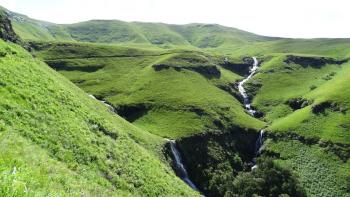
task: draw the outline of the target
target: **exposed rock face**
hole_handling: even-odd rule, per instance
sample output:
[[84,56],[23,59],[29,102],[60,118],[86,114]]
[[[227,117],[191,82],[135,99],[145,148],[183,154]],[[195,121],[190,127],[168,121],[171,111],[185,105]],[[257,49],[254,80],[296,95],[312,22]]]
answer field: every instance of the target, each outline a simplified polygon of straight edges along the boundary
[[0,38],[6,41],[14,42],[19,44],[21,42],[19,37],[17,36],[12,27],[11,22],[7,16],[6,13],[0,11]]
[[320,57],[310,57],[300,56],[288,55],[286,60],[284,61],[287,63],[294,63],[300,65],[305,68],[306,67],[310,66],[314,68],[320,68],[325,65],[328,64],[338,64],[338,65],[342,64],[346,62],[346,60],[337,60],[332,58]]
[[146,105],[141,103],[139,104],[129,105],[121,106],[117,106],[116,108],[117,114],[121,116],[130,122],[134,122],[135,121],[144,115],[149,111],[149,107]]
[[315,105],[312,108],[312,112],[315,114],[325,114],[326,110],[329,109],[332,111],[344,113],[346,113],[347,109],[341,106],[336,103],[330,102],[331,101],[326,101]]
[[238,74],[244,76],[242,75],[247,75],[249,74],[249,70],[251,65],[250,64],[242,63],[233,63],[228,61],[223,64],[221,64],[222,67],[233,72],[238,73]]
[[309,105],[309,101],[305,99],[301,98],[291,98],[293,99],[289,99],[286,103],[287,104],[294,110],[302,109],[303,108]]
[[73,71],[90,72],[95,72],[105,67],[103,66],[105,65],[96,65],[78,66],[69,64],[69,62],[62,60],[53,60],[49,61],[45,61],[48,65],[56,70],[61,71],[61,70],[68,71]]
[[179,71],[184,70],[184,69],[193,71],[198,73],[202,75],[207,78],[218,78],[221,76],[221,72],[219,70],[216,66],[208,66],[210,65],[202,66],[195,66],[191,67],[187,66],[175,66],[164,64],[156,64],[158,65],[153,65],[154,70],[156,71],[160,71],[166,69],[173,68],[177,71]]
[[254,62],[254,60],[252,58],[248,57],[244,58],[242,63],[236,63],[232,62],[227,59],[225,59],[223,63],[219,65],[226,69],[236,73],[243,76],[245,75],[249,75],[249,72],[250,68]]
[[[252,167],[251,164],[252,159],[255,155],[255,152],[253,144],[255,144],[258,135],[257,131],[251,130],[246,130],[239,128],[233,128],[226,132],[208,133],[198,134],[194,136],[183,138],[177,141],[178,148],[181,153],[183,159],[183,163],[186,165],[190,178],[203,193],[207,196],[223,196],[219,188],[226,183],[220,181],[223,177],[228,176],[233,178],[238,172],[248,170]],[[169,147],[165,147],[166,155],[171,155],[169,152]]]

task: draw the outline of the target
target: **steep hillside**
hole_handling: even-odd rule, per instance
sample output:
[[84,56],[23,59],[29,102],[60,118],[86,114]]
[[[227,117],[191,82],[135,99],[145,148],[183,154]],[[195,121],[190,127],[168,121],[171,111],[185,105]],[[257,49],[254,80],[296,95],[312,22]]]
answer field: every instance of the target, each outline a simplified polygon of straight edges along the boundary
[[109,111],[107,107],[90,97],[59,74],[40,61],[32,58],[30,54],[16,45],[0,41],[0,138],[1,149],[0,154],[0,170],[1,176],[0,196],[45,195],[76,196],[84,195],[91,196],[128,196],[143,195],[156,196],[179,195],[194,196],[198,194],[193,191],[172,173],[171,169],[161,162],[158,156],[158,147],[163,143],[162,139],[143,132]]
[[[206,196],[350,196],[350,122],[349,109],[350,39],[293,39],[264,37],[236,29],[213,24],[170,25],[158,23],[125,22],[114,20],[95,20],[69,25],[60,25],[34,20],[22,15],[7,11],[4,16],[10,17],[15,30],[28,44],[35,59],[17,45],[1,42],[0,61],[0,115],[0,143],[7,147],[0,152],[4,175],[1,194],[27,192],[35,194],[57,193],[77,195],[80,191],[91,195],[103,195],[189,196],[198,195],[175,176],[169,166],[183,179],[192,183]],[[244,79],[248,80],[243,86],[256,113],[249,113],[246,100],[239,84]],[[256,73],[247,78],[254,63],[257,67]],[[104,102],[108,107],[89,97],[89,94]],[[83,90],[78,89],[64,78],[65,77]]]
[[350,66],[347,60],[316,56],[312,55],[280,54],[266,59],[261,68],[260,73],[253,77],[248,86],[250,94],[253,99],[253,105],[265,114],[264,119],[271,125],[267,128],[269,140],[265,143],[267,154],[273,154],[282,163],[292,166],[300,177],[303,184],[311,196],[348,196],[349,188],[348,182],[350,177],[349,171],[350,145],[349,127],[350,119],[348,111],[349,107],[349,70]]

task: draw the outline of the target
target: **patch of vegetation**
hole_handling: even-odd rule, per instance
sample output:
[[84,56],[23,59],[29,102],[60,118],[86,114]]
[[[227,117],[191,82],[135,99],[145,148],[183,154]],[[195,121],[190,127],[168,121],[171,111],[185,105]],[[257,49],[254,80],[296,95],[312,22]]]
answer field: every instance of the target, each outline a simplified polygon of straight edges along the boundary
[[62,76],[37,59],[33,59],[28,52],[16,45],[0,41],[0,51],[13,51],[17,53],[9,53],[0,60],[0,93],[0,158],[0,195],[4,196],[39,195],[52,195],[73,196],[77,195],[100,196],[134,196],[142,195],[157,196],[166,194],[173,195],[195,196],[200,194],[193,191],[174,174],[171,169],[160,160],[160,148],[164,142],[161,138],[154,136],[135,127],[118,116],[112,113],[101,103],[93,99]]
[[284,166],[290,166],[296,173],[299,177],[300,183],[306,191],[308,196],[348,196],[349,187],[347,182],[349,175],[348,170],[350,169],[350,165],[349,161],[345,162],[341,161],[334,154],[325,152],[317,145],[312,145],[312,146],[300,143],[296,140],[286,140],[288,141],[267,142],[266,147],[271,151],[278,152],[280,156],[277,162]]
[[307,196],[305,191],[301,184],[298,180],[298,178],[292,171],[292,170],[285,166],[282,166],[276,163],[272,159],[265,157],[260,157],[257,162],[257,168],[251,172],[242,172],[237,175],[233,181],[233,182],[225,186],[229,188],[225,195],[226,196],[240,196],[244,197],[257,196],[289,196],[302,197]]
[[[221,67],[219,61],[223,61],[223,57],[198,51],[178,50],[156,50],[130,49],[125,47],[90,44],[57,43],[49,47],[36,47],[41,50],[34,52],[36,56],[40,57],[50,64],[57,61],[70,68],[60,72],[87,92],[112,104],[118,113],[139,127],[150,132],[164,137],[175,138],[218,129],[224,130],[234,125],[251,128],[263,127],[263,123],[249,116],[241,106],[240,102],[227,92],[217,87],[229,85],[242,77]],[[84,68],[93,65],[103,65],[103,68],[88,73],[76,68]],[[223,127],[219,128],[214,122],[219,120]],[[59,56],[60,60],[51,60]],[[117,55],[111,57],[113,53]],[[143,106],[142,108],[136,106]]]

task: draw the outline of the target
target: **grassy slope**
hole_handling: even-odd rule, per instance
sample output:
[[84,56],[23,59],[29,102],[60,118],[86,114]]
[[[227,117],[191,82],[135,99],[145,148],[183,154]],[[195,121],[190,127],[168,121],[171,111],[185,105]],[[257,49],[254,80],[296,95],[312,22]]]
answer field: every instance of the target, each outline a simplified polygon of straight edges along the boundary
[[[60,195],[79,196],[83,193],[88,196],[99,195],[111,196],[122,195],[185,195],[192,196],[197,194],[193,191],[172,173],[156,156],[156,146],[162,145],[162,140],[141,131],[122,119],[108,111],[106,107],[93,99],[41,62],[33,58],[26,52],[18,46],[0,41],[0,51],[7,55],[0,58],[0,142],[1,146],[0,163],[1,182],[0,187],[0,195],[23,195],[25,191],[29,195]],[[138,145],[134,140],[138,141]]]
[[[340,152],[341,148],[336,146],[332,148],[322,145],[323,143],[327,142],[349,145],[350,139],[349,130],[350,118],[348,110],[344,113],[330,108],[326,109],[324,113],[317,114],[312,112],[313,107],[323,102],[327,102],[336,103],[339,108],[345,110],[349,109],[349,100],[350,96],[348,79],[349,79],[350,64],[346,63],[341,65],[327,64],[318,68],[310,66],[303,67],[297,64],[284,62],[287,58],[285,54],[275,54],[267,58],[261,67],[260,73],[253,77],[248,87],[252,88],[258,84],[263,85],[258,90],[252,104],[265,113],[265,120],[271,124],[267,129],[270,133],[283,134],[287,136],[287,140],[282,140],[272,141],[265,144],[266,149],[280,154],[279,160],[282,164],[290,166],[296,171],[310,196],[348,196],[349,187],[348,182],[350,176],[349,171],[350,165],[348,156],[342,159],[335,154]],[[286,102],[293,98],[303,98],[310,101],[310,106],[297,110],[292,110]],[[291,132],[296,133],[302,137],[320,139],[318,143],[312,145],[288,138]],[[322,48],[317,52],[315,48],[313,53],[320,54],[324,53],[328,49]],[[333,52],[329,53],[324,54],[333,56]],[[314,57],[316,56],[305,55],[308,57]],[[330,45],[326,48],[332,48]]]
[[[161,24],[136,24],[124,24],[126,29],[119,32],[130,31],[131,37],[127,36],[127,40],[116,41],[121,44],[155,48],[155,45],[172,48],[176,45],[191,50],[199,51],[195,47],[204,47],[209,54],[226,55],[237,57],[256,55],[266,60],[260,73],[253,78],[252,84],[262,84],[253,102],[254,106],[266,113],[265,119],[272,125],[267,130],[278,133],[295,132],[302,136],[319,138],[323,141],[349,144],[349,112],[344,114],[327,109],[325,114],[313,114],[310,107],[295,111],[291,110],[285,103],[290,98],[302,97],[314,101],[312,106],[324,101],[335,102],[346,108],[349,106],[346,80],[349,75],[348,66],[327,65],[319,69],[308,67],[303,69],[298,65],[287,65],[283,63],[286,54],[328,56],[341,59],[349,58],[350,52],[350,39],[277,39],[265,38],[230,28],[213,25],[194,24],[185,26],[169,26]],[[155,73],[150,67],[155,63],[166,62],[173,54],[173,52],[155,57],[99,58],[64,60],[70,67],[104,64],[103,69],[93,73],[77,71],[60,71],[66,76],[88,92],[104,96],[115,104],[128,104],[146,101],[150,103],[160,105],[133,123],[161,136],[172,137],[184,136],[200,130],[211,128],[210,123],[215,119],[201,118],[185,110],[177,111],[187,103],[215,113],[208,117],[216,117],[215,111],[222,111],[217,102],[228,104],[233,109],[239,105],[231,97],[229,102],[226,95],[212,85],[225,84],[239,79],[241,77],[221,68],[222,76],[218,79],[207,80],[197,73],[189,70],[175,71],[170,69]],[[327,150],[315,145],[311,146],[294,142],[277,141],[266,145],[271,149],[281,155],[281,162],[294,168],[305,185],[309,195],[317,196],[322,195],[331,197],[333,190],[339,196],[346,195],[345,188],[347,175],[349,171],[349,162],[344,162]],[[235,113],[230,112],[227,114],[240,114],[243,126],[254,127],[262,124],[251,119],[242,117],[242,109],[238,109]],[[51,58],[67,51],[54,49],[48,55],[46,50],[41,54],[43,58]],[[117,48],[100,52],[95,47],[85,47],[92,50],[90,54],[97,53],[101,55],[115,51],[121,52]],[[103,37],[103,42],[121,35],[111,35],[99,32],[94,36]],[[177,107],[176,111],[163,106],[164,102]],[[78,36],[85,36],[92,32],[88,29],[84,32],[78,32]],[[329,80],[324,80],[332,71],[337,74]],[[73,54],[86,53],[80,49],[74,51]],[[304,154],[310,155],[313,159],[305,159]],[[151,29],[157,29],[156,33],[149,33]],[[317,86],[315,90],[310,90],[310,86]],[[72,55],[63,53],[62,58]],[[214,110],[210,109],[210,105],[216,106]],[[202,96],[193,98],[193,94]],[[266,72],[274,69],[274,73]],[[174,94],[180,92],[180,95]]]
[[281,39],[263,42],[255,42],[248,45],[237,46],[221,47],[212,49],[210,50],[223,52],[237,56],[245,55],[249,54],[259,56],[268,56],[275,53],[292,53],[313,55],[326,56],[330,56],[336,58],[348,58],[350,54],[349,45],[350,47],[350,39],[288,39],[285,38]]
[[75,41],[84,42],[107,43],[152,45],[164,47],[185,46],[190,47],[209,48],[218,47],[229,48],[233,46],[238,47],[248,44],[252,42],[274,40],[274,38],[270,38],[257,35],[237,29],[213,24],[200,24],[178,25],[171,25],[159,23],[151,23],[131,22],[131,23],[115,20],[94,20],[68,25],[60,25],[32,19],[24,15],[9,11],[4,8],[0,8],[8,13],[12,21],[16,33],[24,40],[46,41]]
[[[129,48],[106,46],[90,44],[56,44],[36,54],[52,65],[60,65],[64,64],[66,68],[57,70],[88,92],[97,96],[101,96],[115,106],[125,106],[146,105],[149,109],[146,114],[135,121],[135,125],[161,136],[173,138],[218,129],[213,123],[214,119],[221,121],[228,127],[232,125],[238,125],[242,127],[259,128],[264,124],[252,118],[244,112],[239,102],[228,93],[220,89],[216,85],[226,85],[242,78],[242,77],[219,66],[214,67],[220,69],[221,73],[219,77],[208,78],[202,74],[190,69],[184,69],[177,71],[173,68],[156,71],[152,65],[164,64],[173,67],[178,66],[192,68],[202,66],[201,62],[197,65],[192,61],[205,61],[208,66],[215,66],[213,63],[217,58],[204,55],[200,52],[192,51],[192,52],[177,50],[133,50]],[[91,65],[101,65],[100,69],[90,72],[80,69]],[[120,57],[104,57],[117,52]],[[196,60],[195,56],[204,59]],[[59,58],[59,60],[49,60],[54,58]]]
[[[298,133],[308,136],[320,137],[321,139],[333,141],[348,144],[350,143],[350,135],[348,131],[350,130],[350,116],[348,112],[343,113],[339,111],[332,111],[329,109],[325,114],[318,114],[312,113],[311,107],[307,107],[288,116],[280,120],[274,122],[274,123],[271,127],[276,130],[292,130]],[[345,109],[350,109],[350,104],[348,98],[350,98],[350,93],[348,89],[348,81],[350,72],[350,64],[346,64],[341,68],[334,69],[339,70],[337,75],[332,79],[321,83],[315,90],[308,92],[302,96],[309,100],[313,100],[315,105],[327,101],[336,103]]]
[[267,142],[264,143],[268,150],[277,152],[281,155],[277,161],[283,165],[291,167],[296,173],[298,175],[302,185],[306,189],[308,196],[318,196],[331,197],[333,196],[346,197],[350,196],[349,192],[350,186],[349,182],[350,178],[350,161],[345,162],[341,161],[338,157],[332,154],[328,153],[317,145],[309,145],[301,143],[296,140],[287,140],[289,141]]
[[[259,74],[255,76],[251,82],[252,84],[257,83],[262,85],[252,103],[261,110],[266,113],[265,119],[272,124],[270,130],[289,131],[294,131],[305,136],[314,137],[319,137],[324,140],[349,144],[350,138],[347,131],[350,129],[348,125],[349,118],[348,113],[334,112],[330,112],[326,114],[318,114],[312,113],[311,107],[326,101],[334,102],[346,109],[350,108],[348,99],[350,95],[347,90],[347,77],[349,74],[349,64],[337,65],[328,64],[320,68],[316,68],[309,66],[305,68],[296,64],[288,64],[284,62],[286,55],[277,55],[270,60],[264,63]],[[304,98],[314,103],[310,106],[300,110],[293,111],[286,102],[294,98]],[[311,89],[312,86],[316,89]]]

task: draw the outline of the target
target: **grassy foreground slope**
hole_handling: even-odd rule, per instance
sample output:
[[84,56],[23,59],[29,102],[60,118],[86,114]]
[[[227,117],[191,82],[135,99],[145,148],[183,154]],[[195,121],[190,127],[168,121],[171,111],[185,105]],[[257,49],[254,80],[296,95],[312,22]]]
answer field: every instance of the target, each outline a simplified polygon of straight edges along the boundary
[[91,98],[63,77],[38,60],[34,59],[23,49],[16,45],[0,41],[0,142],[1,146],[0,155],[0,196],[45,195],[78,196],[84,195],[91,196],[131,196],[146,195],[153,196],[178,195],[193,196],[198,195],[173,174],[170,168],[164,165],[157,157],[155,151],[149,151],[143,147],[151,149],[144,140],[160,145],[162,140],[141,131],[119,117],[110,112],[104,105]]

